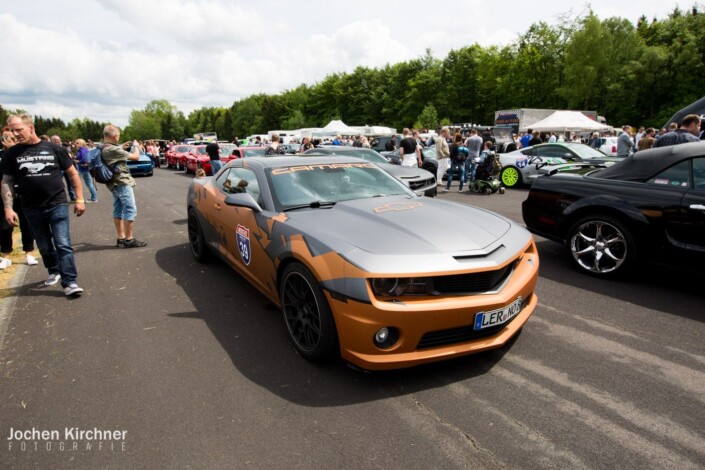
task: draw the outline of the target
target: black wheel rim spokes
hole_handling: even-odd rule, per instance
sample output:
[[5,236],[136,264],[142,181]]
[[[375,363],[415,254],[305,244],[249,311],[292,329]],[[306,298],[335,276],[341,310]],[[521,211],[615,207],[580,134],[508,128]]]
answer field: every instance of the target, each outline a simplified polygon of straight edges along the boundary
[[292,273],[287,277],[283,291],[283,310],[288,329],[297,345],[306,352],[314,349],[320,340],[320,314],[314,293],[305,278],[297,273]]

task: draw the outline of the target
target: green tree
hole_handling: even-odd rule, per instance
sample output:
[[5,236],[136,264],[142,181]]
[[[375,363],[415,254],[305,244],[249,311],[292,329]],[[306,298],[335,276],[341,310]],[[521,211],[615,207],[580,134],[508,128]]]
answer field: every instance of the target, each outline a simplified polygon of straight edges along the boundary
[[295,110],[287,117],[282,121],[282,125],[285,130],[290,130],[299,129],[305,127],[305,118],[302,111],[298,110]]
[[161,138],[161,126],[158,118],[154,113],[146,111],[133,110],[130,115],[128,126],[123,130],[123,140],[131,140],[135,139],[139,140],[143,140],[155,138]]
[[434,130],[438,127],[439,123],[438,116],[435,107],[431,104],[426,105],[414,124],[414,127],[418,129],[423,129]]

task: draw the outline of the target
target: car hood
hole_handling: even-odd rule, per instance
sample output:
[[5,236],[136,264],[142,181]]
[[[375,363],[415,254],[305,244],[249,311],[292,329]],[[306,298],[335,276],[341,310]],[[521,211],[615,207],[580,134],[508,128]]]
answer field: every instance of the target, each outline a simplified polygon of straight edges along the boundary
[[331,208],[311,209],[287,212],[287,218],[280,229],[289,236],[302,235],[314,256],[334,251],[358,268],[371,273],[390,275],[441,275],[461,270],[492,269],[510,262],[531,242],[531,234],[522,227],[494,213],[470,206],[429,198],[411,198],[399,196],[342,202]]
[[308,209],[287,212],[290,224],[300,228],[300,233],[307,233],[326,245],[343,254],[358,250],[379,255],[453,254],[483,251],[495,244],[512,226],[511,222],[493,213],[469,206],[427,198],[387,197],[341,202],[330,208]]
[[130,164],[134,164],[151,163],[152,161],[148,155],[144,154],[140,154],[139,160],[128,160],[127,163]]
[[421,168],[415,167],[404,167],[400,165],[396,165],[389,163],[375,163],[375,164],[395,177],[402,179],[426,179],[434,176],[433,174]]

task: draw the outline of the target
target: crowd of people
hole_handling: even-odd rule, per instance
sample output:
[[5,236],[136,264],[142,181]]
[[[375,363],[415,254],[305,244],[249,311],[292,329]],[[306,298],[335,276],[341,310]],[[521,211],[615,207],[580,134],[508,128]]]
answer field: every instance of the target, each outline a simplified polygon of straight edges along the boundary
[[[27,265],[37,265],[38,261],[33,253],[35,241],[48,274],[44,286],[53,286],[60,283],[67,297],[79,296],[84,290],[77,283],[78,274],[70,237],[69,199],[73,204],[73,212],[78,216],[85,214],[87,202],[98,202],[98,191],[88,169],[89,150],[94,143],[79,139],[65,146],[59,136],[37,136],[31,116],[25,115],[13,115],[8,118],[2,137],[3,148],[0,157],[1,192],[4,215],[0,228],[0,270],[12,265],[9,256],[12,252],[14,226],[19,225]],[[116,173],[106,187],[113,197],[113,220],[117,234],[117,248],[143,248],[147,243],[134,237],[133,228],[137,213],[134,191],[135,183],[127,166],[127,160],[138,160],[141,152],[149,149],[150,143],[144,148],[142,143],[135,141],[120,144],[120,129],[109,124],[104,128],[101,158]],[[87,201],[83,198],[83,181],[92,197]]]
[[[103,162],[115,171],[115,177],[105,186],[113,198],[113,220],[117,235],[116,246],[122,248],[143,248],[147,243],[134,237],[134,222],[138,213],[134,192],[135,183],[127,166],[128,160],[137,161],[142,153],[150,155],[156,167],[160,166],[161,154],[177,142],[137,141],[120,143],[120,129],[113,125],[104,127],[102,145],[80,138],[64,144],[58,135],[37,137],[31,116],[25,115],[11,115],[2,131],[2,148],[0,152],[0,171],[2,202],[5,216],[0,223],[0,271],[12,265],[14,227],[19,225],[26,264],[32,266],[39,264],[34,252],[35,242],[48,274],[45,285],[52,286],[61,283],[67,296],[80,295],[84,290],[76,284],[78,275],[70,239],[69,218],[69,199],[73,204],[73,211],[78,217],[85,213],[87,203],[98,202],[99,190],[89,170],[91,150],[99,145]],[[385,150],[399,150],[399,163],[403,166],[422,166],[424,147],[434,145],[438,164],[437,182],[440,187],[447,170],[450,176],[443,191],[449,191],[454,175],[458,172],[461,192],[465,184],[473,184],[478,166],[494,152],[494,143],[488,135],[479,136],[477,129],[470,129],[466,136],[457,131],[452,137],[449,127],[443,127],[437,136],[431,135],[424,139],[418,130],[405,128],[398,143],[395,135],[385,143]],[[641,128],[633,134],[631,126],[624,126],[617,138],[617,156],[625,156],[645,149],[698,141],[704,136],[699,115],[689,115],[668,129]],[[604,137],[615,136],[615,132],[582,136],[578,134],[543,133],[529,129],[526,133],[512,136],[516,148],[569,140],[599,148]],[[380,144],[360,135],[344,136],[317,142],[306,136],[299,144],[298,152],[302,153],[318,145],[348,145],[353,147],[370,148]],[[274,134],[269,141],[258,136],[246,144],[266,147],[265,155],[279,155],[285,152],[279,136]],[[205,146],[215,173],[220,168],[219,147],[216,141]],[[83,185],[90,193],[90,199],[84,200]]]

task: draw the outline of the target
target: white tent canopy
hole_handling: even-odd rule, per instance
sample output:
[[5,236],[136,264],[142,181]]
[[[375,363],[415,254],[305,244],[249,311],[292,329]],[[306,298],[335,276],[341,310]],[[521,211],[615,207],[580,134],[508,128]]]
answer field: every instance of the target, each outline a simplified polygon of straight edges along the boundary
[[529,128],[540,131],[549,132],[593,131],[598,131],[611,129],[611,127],[600,123],[591,119],[578,111],[557,111],[542,120],[535,123],[530,126],[521,128],[520,131],[524,132]]
[[359,132],[352,128],[348,126],[340,120],[331,120],[322,130],[321,128],[320,134],[325,135],[344,135],[348,136],[353,135],[357,135]]

